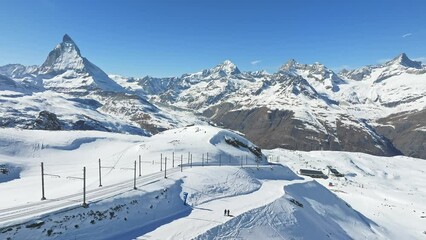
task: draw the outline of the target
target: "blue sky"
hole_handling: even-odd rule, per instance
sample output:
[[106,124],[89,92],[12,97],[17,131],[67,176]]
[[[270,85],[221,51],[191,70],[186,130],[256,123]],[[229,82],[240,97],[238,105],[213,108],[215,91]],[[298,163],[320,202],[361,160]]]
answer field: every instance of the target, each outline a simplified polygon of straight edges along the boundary
[[83,55],[107,72],[129,76],[178,76],[187,72],[193,72],[214,66],[226,59],[231,59],[242,71],[266,70],[274,73],[280,65],[293,58],[302,63],[320,62],[333,69],[339,69],[345,66],[352,68],[380,62],[404,52],[411,58],[426,60],[426,1],[422,0],[267,0],[241,0],[229,1],[215,0],[144,0],[84,0],[79,1],[51,0],[1,0],[0,5],[0,65],[11,63],[21,63],[25,65],[40,65],[66,32],[79,46]]

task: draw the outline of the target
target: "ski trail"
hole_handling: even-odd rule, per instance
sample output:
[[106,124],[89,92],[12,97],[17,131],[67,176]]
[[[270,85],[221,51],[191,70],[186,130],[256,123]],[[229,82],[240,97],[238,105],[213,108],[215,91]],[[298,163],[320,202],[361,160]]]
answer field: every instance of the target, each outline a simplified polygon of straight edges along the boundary
[[[290,181],[283,180],[267,180],[269,181],[264,181],[260,189],[252,193],[228,198],[223,198],[207,202],[194,207],[191,213],[187,216],[160,227],[138,238],[139,239],[148,239],[152,240],[157,239],[165,239],[164,233],[169,233],[176,232],[175,229],[181,229],[181,231],[172,235],[168,235],[166,239],[191,239],[199,235],[216,226],[223,224],[233,218],[232,217],[224,216],[224,209],[230,209],[230,216],[237,216],[245,212],[268,204],[284,195],[284,185]],[[262,202],[258,200],[262,198]]]

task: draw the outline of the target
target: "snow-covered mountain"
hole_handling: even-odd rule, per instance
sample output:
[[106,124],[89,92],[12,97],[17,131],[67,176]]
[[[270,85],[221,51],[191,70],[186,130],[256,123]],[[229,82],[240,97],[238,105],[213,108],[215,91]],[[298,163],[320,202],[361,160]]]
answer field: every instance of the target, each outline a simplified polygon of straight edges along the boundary
[[0,127],[16,127],[32,129],[57,130],[98,130],[148,135],[167,129],[195,122],[194,118],[175,118],[176,113],[179,117],[181,113],[165,112],[149,102],[143,95],[130,92],[113,80],[98,67],[82,56],[81,52],[76,44],[68,35],[64,35],[63,39],[49,54],[45,62],[40,66],[33,66],[27,67],[17,64],[11,64],[0,67],[0,113]]
[[[6,127],[42,128],[40,124],[34,124],[38,118],[54,120],[55,114],[62,129],[84,129],[151,134],[175,127],[196,123],[208,122],[242,132],[259,145],[266,148],[281,147],[304,150],[336,150],[359,151],[380,155],[404,154],[411,156],[426,158],[422,142],[426,142],[424,117],[426,88],[424,83],[426,78],[426,67],[419,62],[410,60],[404,53],[384,64],[363,67],[358,69],[336,73],[320,63],[303,64],[290,60],[272,74],[263,71],[243,72],[231,61],[227,60],[211,68],[177,77],[159,78],[149,76],[138,78],[109,75],[83,57],[79,48],[69,36],[65,35],[62,42],[55,47],[41,66],[26,67],[18,64],[12,64],[0,67],[0,97],[2,102],[0,124]],[[40,116],[42,110],[51,114]],[[51,123],[47,126],[58,125]]]
[[[212,68],[191,74],[185,74],[179,77],[165,79],[148,77],[130,82],[121,81],[128,89],[143,92],[149,96],[152,102],[164,104],[182,109],[190,109],[206,117],[216,124],[243,132],[258,144],[265,148],[282,147],[307,150],[320,149],[359,151],[382,155],[391,155],[403,153],[413,156],[423,156],[421,144],[414,148],[410,143],[410,151],[400,144],[396,147],[391,143],[394,139],[377,127],[384,117],[400,112],[401,110],[420,111],[425,107],[423,96],[426,90],[421,82],[425,79],[425,69],[420,63],[410,60],[404,53],[384,65],[370,66],[357,70],[347,71],[337,74],[320,63],[308,64],[301,64],[292,59],[282,66],[277,73],[271,74],[264,72],[241,72],[236,65],[228,60]],[[404,82],[397,79],[402,76],[412,79],[413,85],[409,88],[405,86]],[[404,93],[398,94],[394,93],[395,88],[403,88]],[[423,140],[425,134],[421,133],[417,140]],[[377,101],[378,96],[387,101]]]
[[[338,73],[319,63],[305,64],[290,60],[275,73],[242,71],[229,60],[207,69],[177,77],[160,78],[149,76],[141,78],[108,75],[84,57],[74,41],[66,34],[41,66],[5,65],[0,68],[0,192],[5,194],[0,199],[0,239],[74,239],[79,238],[102,239],[131,239],[148,237],[154,239],[203,239],[226,238],[261,239],[405,239],[417,239],[425,236],[424,228],[426,189],[424,178],[426,161],[404,156],[382,157],[402,154],[426,159],[425,145],[426,141],[426,67],[402,54],[386,63]],[[304,167],[326,172],[334,168],[345,176],[328,174],[321,180],[298,174]],[[40,161],[46,170],[42,195],[48,198],[40,202]],[[83,167],[87,196],[81,197],[82,181],[69,181],[81,177]],[[231,215],[223,216],[223,209],[231,209]]]
[[42,77],[45,88],[50,89],[54,89],[58,91],[80,91],[97,90],[119,92],[124,92],[124,89],[114,81],[109,78],[107,74],[98,67],[82,56],[78,47],[72,39],[68,35],[64,35],[62,42],[55,47],[49,54],[45,62],[37,69],[36,74]]

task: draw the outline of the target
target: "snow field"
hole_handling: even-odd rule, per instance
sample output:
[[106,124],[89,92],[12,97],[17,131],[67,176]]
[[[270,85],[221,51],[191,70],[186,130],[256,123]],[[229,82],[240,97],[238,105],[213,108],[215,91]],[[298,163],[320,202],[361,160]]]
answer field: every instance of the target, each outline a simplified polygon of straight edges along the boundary
[[[253,145],[237,133],[208,126],[193,126],[166,131],[151,137],[145,137],[103,132],[68,132],[30,131],[11,129],[0,129],[0,164],[18,166],[21,170],[18,178],[0,183],[0,201],[3,211],[7,208],[16,208],[10,216],[29,215],[15,220],[1,223],[0,238],[10,237],[20,239],[46,238],[71,239],[79,238],[100,239],[216,239],[233,238],[256,239],[262,238],[275,239],[295,238],[340,239],[354,238],[380,239],[423,238],[423,221],[426,190],[423,178],[426,165],[422,160],[405,157],[386,158],[356,153],[334,152],[301,152],[278,149],[263,151],[273,164],[267,165],[263,160],[257,168],[255,156],[246,148],[233,146],[225,142],[226,138],[235,139],[247,146]],[[326,173],[326,165],[332,165],[346,177],[313,180],[308,177],[302,178],[295,174],[301,168],[319,169]],[[79,180],[68,180],[66,176],[81,176],[83,166],[87,167],[87,183],[89,208],[80,208],[82,184]],[[45,177],[47,200],[40,205],[40,161],[45,163],[45,172],[58,175],[62,178]],[[189,151],[193,158],[194,167],[184,166],[182,173],[178,167],[170,169],[173,152],[178,165],[182,154],[184,164]],[[132,167],[140,154],[142,158],[142,177],[137,177],[137,190],[133,190],[133,171],[127,169]],[[168,160],[168,174],[166,180],[160,169],[160,154]],[[102,188],[98,187],[98,158],[106,168],[102,169]],[[188,207],[183,204],[183,192],[188,193]],[[223,216],[224,209],[230,209],[232,217]],[[201,167],[203,154],[205,167]],[[242,158],[244,166],[240,166]]]

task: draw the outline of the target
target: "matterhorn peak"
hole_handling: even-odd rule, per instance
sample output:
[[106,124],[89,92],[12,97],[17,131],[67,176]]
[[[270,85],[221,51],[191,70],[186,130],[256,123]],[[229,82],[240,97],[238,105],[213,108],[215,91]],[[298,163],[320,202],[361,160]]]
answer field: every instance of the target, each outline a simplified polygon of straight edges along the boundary
[[422,63],[419,61],[414,61],[408,58],[408,56],[404,53],[402,53],[390,61],[386,62],[385,66],[386,64],[387,66],[394,65],[398,65],[410,68],[422,69]]
[[63,42],[68,42],[76,44],[74,42],[68,34],[65,34],[63,37]]
[[75,43],[68,34],[63,35],[63,41],[56,46],[49,54],[45,62],[41,65],[40,70],[42,73],[59,72],[63,72],[70,69],[76,70],[80,71],[84,69],[84,61],[82,57],[79,49]]

